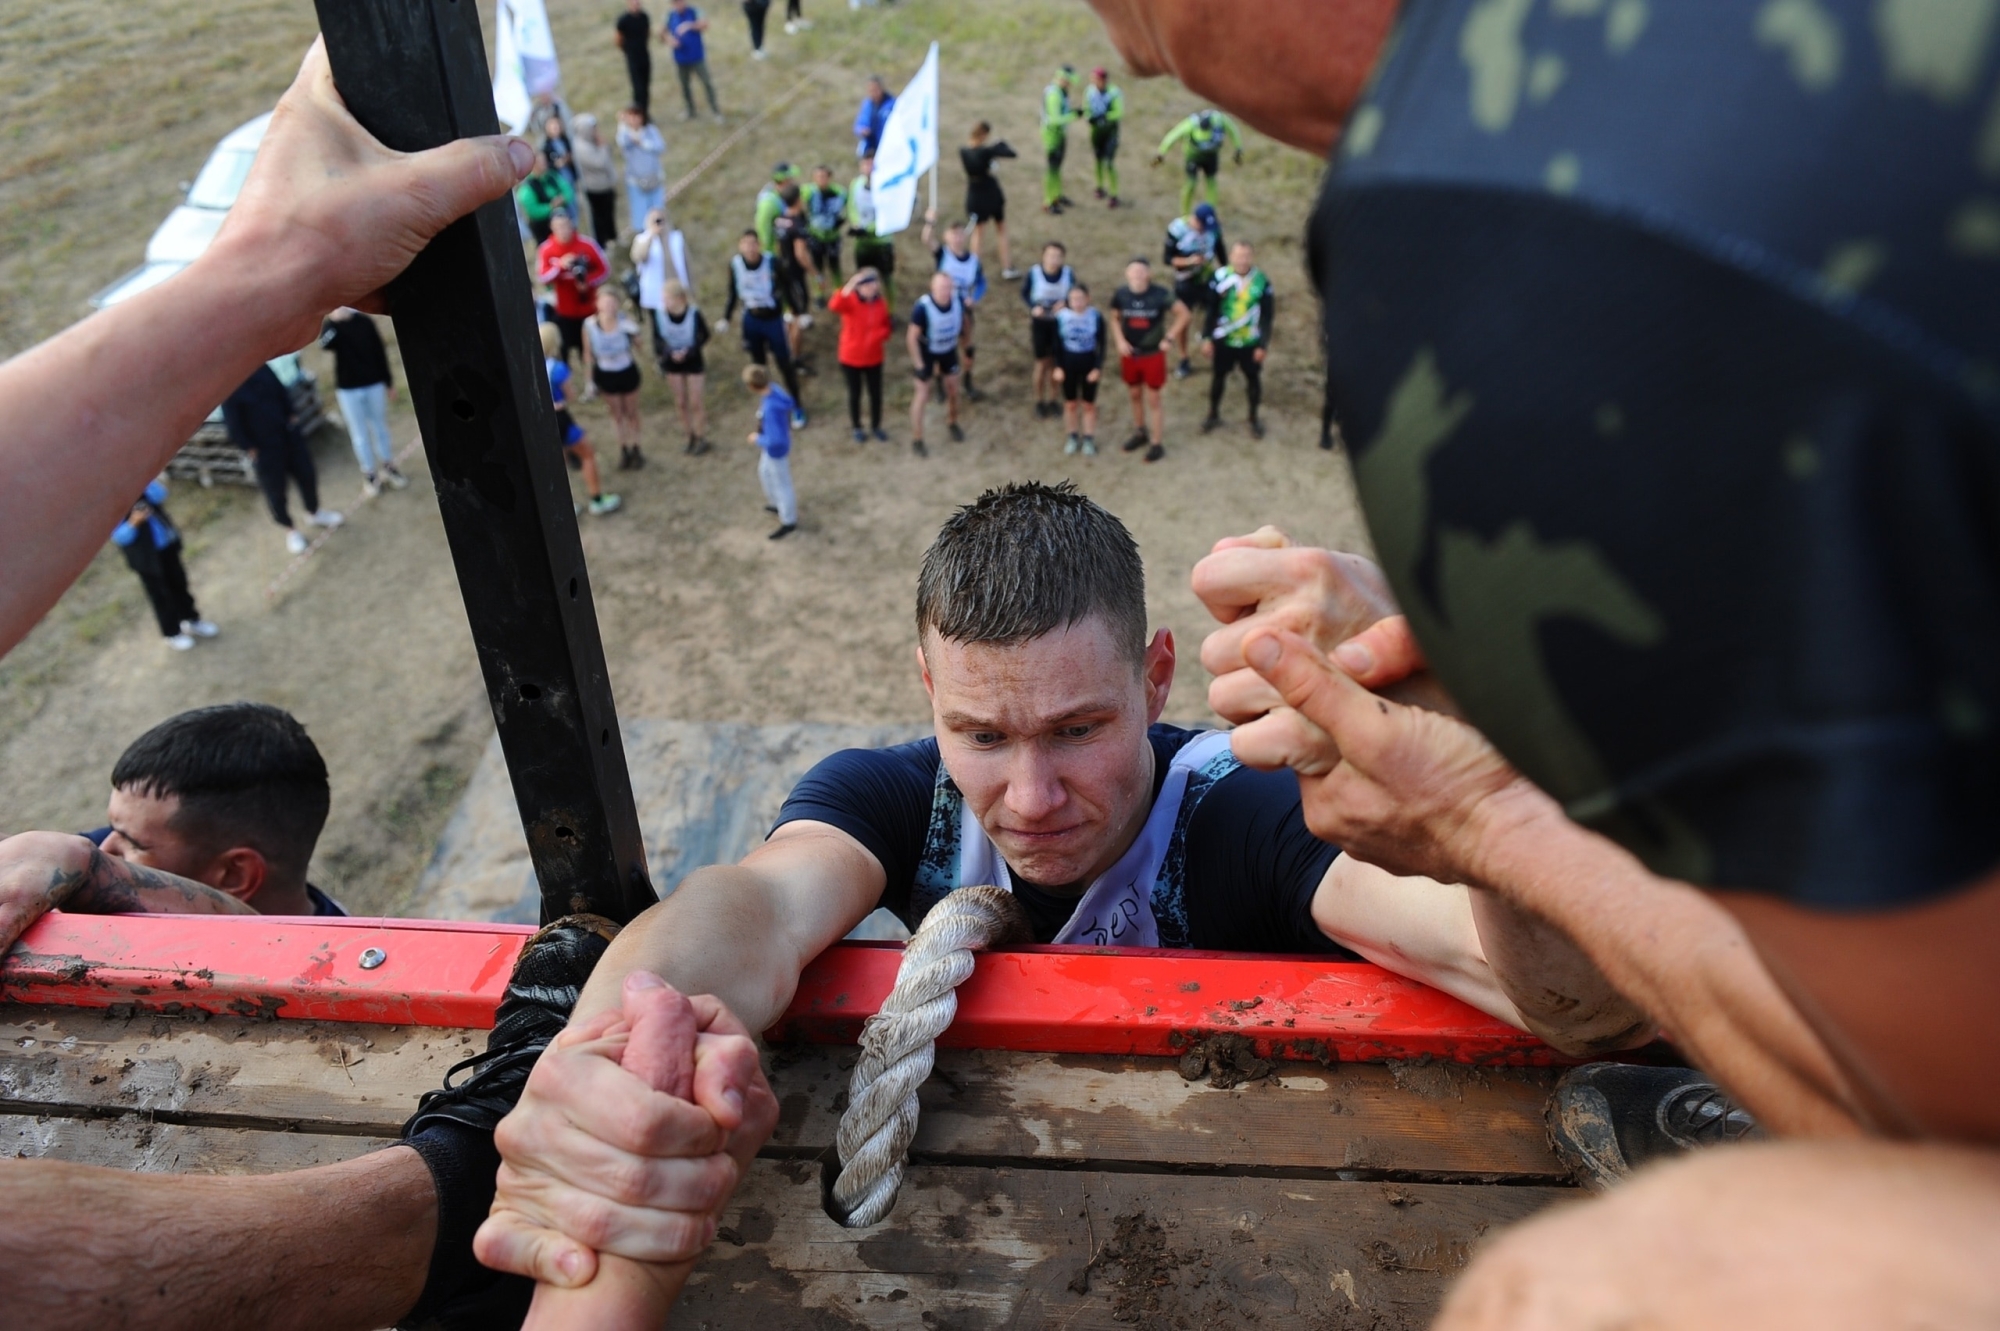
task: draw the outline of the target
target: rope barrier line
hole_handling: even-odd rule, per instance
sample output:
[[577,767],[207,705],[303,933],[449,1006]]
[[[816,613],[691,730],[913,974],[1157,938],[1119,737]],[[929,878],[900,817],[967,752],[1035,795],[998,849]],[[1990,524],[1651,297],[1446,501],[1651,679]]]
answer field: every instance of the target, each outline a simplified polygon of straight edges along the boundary
[[957,1010],[956,988],[974,972],[974,950],[1032,939],[1032,931],[1022,907],[1009,891],[994,886],[973,886],[950,892],[929,911],[904,953],[892,991],[862,1028],[859,1057],[851,1077],[848,1102],[835,1141],[842,1167],[831,1192],[840,1223],[852,1229],[878,1224],[891,1211],[906,1170],[908,1149],[916,1133],[919,1111],[918,1090],[933,1068],[936,1038],[948,1028]]
[[[305,550],[294,556],[267,586],[264,592],[267,602],[274,602],[279,593],[340,527],[324,528],[309,544]],[[399,467],[421,448],[421,436],[414,438],[395,454],[393,460]],[[352,512],[373,501],[379,494],[372,496],[364,491],[347,511]]]

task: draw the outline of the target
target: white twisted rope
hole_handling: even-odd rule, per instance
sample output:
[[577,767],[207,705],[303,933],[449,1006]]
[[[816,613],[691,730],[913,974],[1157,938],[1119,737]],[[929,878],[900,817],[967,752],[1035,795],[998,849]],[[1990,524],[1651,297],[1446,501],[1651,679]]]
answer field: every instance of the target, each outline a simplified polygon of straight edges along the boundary
[[905,1173],[908,1149],[916,1133],[919,1112],[918,1089],[932,1071],[936,1038],[949,1026],[956,1012],[956,988],[974,971],[973,952],[984,947],[1031,940],[1033,931],[1014,895],[996,886],[961,887],[944,897],[928,913],[906,948],[892,992],[862,1029],[860,1057],[852,1072],[848,1104],[835,1139],[842,1166],[832,1196],[847,1228],[869,1227],[888,1216]]

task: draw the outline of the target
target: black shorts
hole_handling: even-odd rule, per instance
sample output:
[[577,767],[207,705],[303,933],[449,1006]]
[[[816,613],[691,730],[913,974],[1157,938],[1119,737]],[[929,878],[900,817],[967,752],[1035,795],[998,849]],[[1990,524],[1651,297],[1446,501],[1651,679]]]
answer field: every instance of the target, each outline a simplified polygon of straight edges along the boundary
[[635,363],[618,370],[605,370],[601,368],[593,368],[592,380],[599,391],[606,394],[621,395],[636,392],[640,386],[640,371]]
[[1039,361],[1057,358],[1060,349],[1057,320],[1031,317],[1030,329],[1033,358]]
[[1102,370],[1093,356],[1063,354],[1057,362],[1064,375],[1061,385],[1063,400],[1095,403],[1099,383],[1089,379],[1090,373]]
[[681,361],[675,362],[663,351],[657,359],[662,373],[669,375],[694,375],[706,373],[702,349],[697,348],[687,353]]
[[1185,172],[1190,179],[1202,173],[1214,178],[1220,171],[1220,151],[1214,151],[1190,153],[1185,160]]
[[559,330],[562,359],[567,361],[572,350],[581,356],[583,349],[583,326],[586,320],[582,317],[573,318],[556,313],[551,313],[551,320]]
[[967,183],[966,210],[969,216],[979,221],[1004,222],[1006,209],[1004,193],[997,180],[988,177]]
[[1176,279],[1174,289],[1175,299],[1192,313],[1198,313],[1205,308],[1207,297],[1207,283],[1199,278]]
[[920,381],[927,382],[958,374],[960,370],[959,351],[955,346],[952,350],[942,353],[932,353],[926,350],[922,353],[922,367],[913,371],[913,376]]
[[828,237],[808,237],[808,248],[816,271],[824,273],[830,270],[837,272],[840,266],[841,239],[838,234]]
[[893,273],[895,269],[895,251],[893,243],[878,237],[858,234],[855,238],[854,253],[855,268],[872,267],[885,276]]

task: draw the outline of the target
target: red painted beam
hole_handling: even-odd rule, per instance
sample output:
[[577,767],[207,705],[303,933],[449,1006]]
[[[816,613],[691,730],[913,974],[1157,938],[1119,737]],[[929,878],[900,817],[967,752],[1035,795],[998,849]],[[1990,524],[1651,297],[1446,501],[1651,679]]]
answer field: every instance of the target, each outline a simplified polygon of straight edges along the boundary
[[[1047,1052],[1180,1056],[1191,1042],[1227,1033],[1249,1038],[1262,1056],[1363,1061],[1427,1057],[1479,1064],[1542,1065],[1572,1062],[1535,1038],[1437,990],[1366,963],[1331,962],[1323,958],[1045,945],[978,954],[973,975],[958,991],[958,1013],[940,1045]],[[849,943],[831,948],[807,967],[791,1005],[768,1038],[830,1043],[852,1042],[892,988],[901,953],[900,944]]]
[[[1546,1064],[1566,1061],[1539,1041],[1433,989],[1366,964],[1303,957],[1048,946],[983,953],[960,993],[957,1017],[941,1044],[1025,1051],[1178,1056],[1191,1041],[1218,1034],[1245,1035],[1265,1056],[1352,1061],[1429,1057],[1493,1064]],[[110,1007],[377,1023],[488,1028],[529,926],[418,920],[139,915],[85,916],[55,912],[36,923],[0,964],[0,1000],[53,1006]],[[901,945],[845,942],[830,949],[805,969],[792,1005],[769,1034],[775,1039],[850,1044],[893,986]],[[375,968],[360,965],[370,948],[385,954]]]
[[[52,912],[30,928],[0,965],[0,1000],[56,1006],[103,1008],[124,1005],[147,1011],[204,1010],[218,1014],[490,1029],[502,991],[530,926],[438,921],[307,917],[133,915],[93,916]],[[366,969],[360,963],[371,948],[383,954],[379,965]]]

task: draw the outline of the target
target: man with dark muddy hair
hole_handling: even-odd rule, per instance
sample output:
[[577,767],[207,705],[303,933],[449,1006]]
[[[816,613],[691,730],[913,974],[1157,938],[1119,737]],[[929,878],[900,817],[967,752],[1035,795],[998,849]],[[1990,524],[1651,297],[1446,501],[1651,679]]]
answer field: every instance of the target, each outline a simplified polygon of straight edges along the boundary
[[329,810],[330,789],[324,760],[301,724],[279,707],[243,702],[191,710],[160,723],[133,742],[113,767],[107,825],[81,837],[35,831],[0,841],[0,949],[10,945],[27,926],[51,908],[83,913],[240,913],[341,916],[347,912],[307,881],[308,864]]

